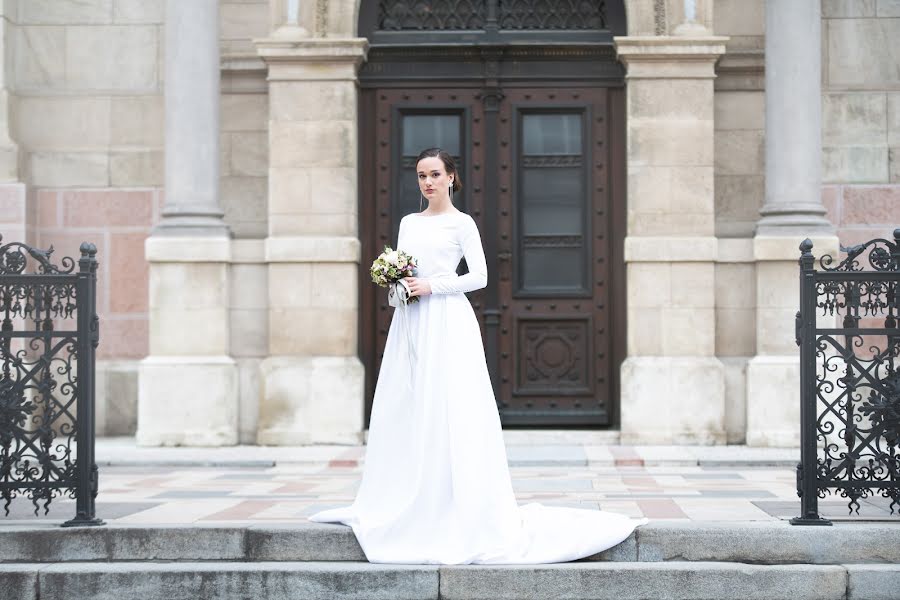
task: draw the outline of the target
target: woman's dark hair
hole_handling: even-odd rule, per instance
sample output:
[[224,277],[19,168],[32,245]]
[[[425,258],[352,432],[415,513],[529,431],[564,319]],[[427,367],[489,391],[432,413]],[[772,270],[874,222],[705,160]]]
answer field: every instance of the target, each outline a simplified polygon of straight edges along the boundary
[[456,192],[460,191],[461,187],[460,177],[454,160],[448,152],[438,148],[429,148],[420,153],[416,160],[416,166],[423,158],[439,157],[444,164],[446,172],[454,175],[453,186],[453,191]]

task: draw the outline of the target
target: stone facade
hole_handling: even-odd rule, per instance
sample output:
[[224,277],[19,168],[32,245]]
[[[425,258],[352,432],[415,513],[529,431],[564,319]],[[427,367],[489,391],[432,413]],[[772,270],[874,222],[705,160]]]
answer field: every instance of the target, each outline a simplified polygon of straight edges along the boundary
[[[366,41],[357,37],[358,0],[203,0],[219,17],[184,23],[189,39],[198,32],[218,40],[217,136],[177,129],[167,114],[167,43],[175,28],[165,0],[6,0],[0,3],[0,230],[5,240],[20,239],[73,256],[84,238],[97,244],[100,261],[98,305],[103,326],[98,369],[98,427],[101,434],[135,434],[146,444],[352,442],[363,437],[362,366],[357,356],[359,238],[357,69],[366,56]],[[627,0],[628,34],[615,44],[628,73],[627,287],[629,334],[621,403],[621,438],[630,442],[791,444],[796,416],[759,399],[793,398],[796,375],[785,321],[796,301],[780,291],[796,288],[796,247],[803,232],[765,229],[770,214],[777,170],[767,151],[767,111],[786,111],[807,123],[812,112],[776,101],[764,65],[776,58],[766,34],[767,11],[782,10],[775,0],[696,0],[693,23],[686,23],[684,1]],[[797,0],[818,15],[820,43],[806,46],[820,57],[820,147],[798,146],[821,166],[807,228],[825,248],[886,235],[900,223],[900,54],[900,4],[894,0]],[[166,234],[190,202],[178,193],[165,168],[179,134],[217,147],[208,213],[216,224],[209,230]],[[181,404],[206,395],[205,406],[228,405],[216,421]],[[159,429],[181,405],[181,431]],[[666,393],[679,401],[663,412],[657,398]],[[165,390],[164,370],[185,376]],[[814,220],[817,204],[833,227]],[[204,78],[185,78],[186,94]],[[646,294],[665,280],[663,295]],[[187,334],[206,321],[201,337]],[[698,428],[678,419],[689,412]],[[315,326],[327,317],[329,329]]]

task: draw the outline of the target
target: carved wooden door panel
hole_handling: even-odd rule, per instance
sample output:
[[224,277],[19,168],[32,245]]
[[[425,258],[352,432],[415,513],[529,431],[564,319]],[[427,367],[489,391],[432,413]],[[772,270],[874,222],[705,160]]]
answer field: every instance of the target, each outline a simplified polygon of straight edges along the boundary
[[499,113],[498,145],[499,167],[498,221],[499,297],[501,302],[499,407],[504,424],[555,425],[601,425],[610,423],[611,386],[613,365],[610,323],[610,242],[608,96],[606,88],[506,89]]

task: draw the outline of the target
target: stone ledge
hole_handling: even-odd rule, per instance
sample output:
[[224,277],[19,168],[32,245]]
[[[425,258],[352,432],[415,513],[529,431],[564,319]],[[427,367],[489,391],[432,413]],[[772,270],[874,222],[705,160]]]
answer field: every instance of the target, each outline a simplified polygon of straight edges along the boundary
[[806,236],[799,234],[786,234],[784,235],[758,235],[753,238],[753,246],[754,256],[757,261],[797,261],[800,257],[799,245],[807,237],[813,241],[813,252],[817,259],[827,253],[837,257],[839,249],[839,239],[835,236]]
[[234,239],[232,242],[232,263],[237,263],[256,264],[265,262],[266,247],[264,239]]
[[359,262],[361,253],[361,243],[356,237],[318,237],[310,236],[278,237],[270,237],[265,240],[265,261],[270,262],[303,263],[328,263]]
[[718,240],[714,237],[671,237],[629,236],[625,238],[624,249],[625,262],[710,262],[716,260],[718,252]]
[[151,236],[145,240],[145,259],[149,262],[172,262],[176,263],[187,262],[211,262],[215,263],[230,262],[232,240],[224,236],[197,237]]
[[[364,561],[365,557],[351,529],[343,525],[311,523],[291,526],[263,525],[237,526],[204,525],[198,526],[145,526],[111,525],[95,528],[59,528],[51,523],[32,526],[13,525],[0,528],[0,563],[46,563],[97,561],[224,561],[271,562]],[[776,565],[836,565],[899,564],[900,558],[900,530],[895,523],[836,523],[831,527],[811,527],[793,526],[786,522],[689,522],[656,520],[640,527],[622,544],[573,564],[596,563],[705,563]]]
[[753,238],[718,238],[718,250],[716,262],[721,263],[753,263],[757,260],[754,255]]

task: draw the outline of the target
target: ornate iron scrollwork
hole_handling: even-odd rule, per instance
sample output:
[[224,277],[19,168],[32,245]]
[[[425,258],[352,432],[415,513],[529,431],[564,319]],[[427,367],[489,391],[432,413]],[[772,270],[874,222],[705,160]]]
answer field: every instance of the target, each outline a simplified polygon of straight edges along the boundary
[[581,0],[499,0],[500,28],[509,30],[524,29],[556,30],[605,29],[607,25],[605,1],[593,2]]
[[860,412],[869,418],[873,426],[880,429],[885,440],[891,446],[900,446],[900,371],[896,371],[881,380],[879,389],[872,389],[868,397],[860,406]]
[[818,499],[834,494],[847,499],[850,513],[858,513],[865,499],[878,495],[890,500],[889,507],[892,514],[900,507],[900,326],[900,229],[896,229],[893,240],[876,239],[842,250],[848,255],[838,263],[828,254],[818,261],[821,270],[816,270],[808,239],[801,247],[801,309],[798,314],[797,331],[801,362],[801,465],[797,472],[805,475],[798,480],[798,494],[801,498],[801,516],[791,521],[796,524],[829,524],[818,515]]
[[461,31],[485,30],[490,19],[501,30],[602,30],[607,28],[606,2],[602,1],[566,0],[434,0],[429,2],[413,0],[381,0],[378,5],[377,30],[384,31]]
[[389,31],[412,30],[474,30],[483,29],[485,25],[486,9],[484,0],[437,0],[429,2],[410,0],[380,0],[378,23],[380,30]]
[[94,461],[93,400],[94,353],[96,336],[96,248],[91,244],[82,244],[78,272],[74,260],[66,256],[59,267],[50,260],[54,249],[40,250],[18,242],[0,246],[0,496],[7,516],[13,498],[22,495],[32,500],[35,516],[41,507],[47,515],[51,501],[64,495],[76,500],[76,517],[64,525],[98,525],[103,523],[94,516],[94,498],[97,492]]
[[900,229],[895,229],[893,241],[881,238],[875,239],[850,247],[840,247],[841,252],[848,254],[845,258],[833,267],[834,257],[828,254],[821,256],[820,263],[823,270],[834,272],[838,271],[857,272],[862,271],[864,265],[860,264],[860,258],[868,248],[867,260],[870,268],[878,272],[900,272]]

